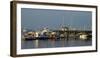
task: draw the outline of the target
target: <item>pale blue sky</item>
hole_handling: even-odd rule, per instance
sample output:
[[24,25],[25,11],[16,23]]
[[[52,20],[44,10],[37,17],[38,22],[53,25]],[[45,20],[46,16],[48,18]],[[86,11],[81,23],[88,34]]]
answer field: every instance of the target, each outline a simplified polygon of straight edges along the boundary
[[85,29],[90,30],[92,26],[92,12],[88,11],[79,11],[65,10],[57,10],[43,9],[36,9],[26,8],[22,8],[21,11],[21,24],[22,28],[31,29],[35,30],[40,29],[44,27],[47,27],[51,29],[58,29],[62,23],[64,19],[64,25],[68,26],[68,24],[72,26],[71,27],[75,28],[80,29],[80,27],[83,29],[85,25]]

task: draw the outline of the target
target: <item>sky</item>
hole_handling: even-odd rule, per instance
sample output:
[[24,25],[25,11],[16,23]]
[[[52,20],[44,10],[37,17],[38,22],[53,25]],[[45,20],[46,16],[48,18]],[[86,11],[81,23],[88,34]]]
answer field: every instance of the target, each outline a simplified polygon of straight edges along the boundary
[[55,10],[51,9],[40,9],[26,8],[21,8],[21,27],[24,28],[29,29],[36,30],[46,27],[50,29],[59,29],[63,23],[64,26],[70,26],[70,28],[81,29],[91,30],[92,24],[92,12],[90,11],[82,11],[68,10],[57,10],[53,9]]

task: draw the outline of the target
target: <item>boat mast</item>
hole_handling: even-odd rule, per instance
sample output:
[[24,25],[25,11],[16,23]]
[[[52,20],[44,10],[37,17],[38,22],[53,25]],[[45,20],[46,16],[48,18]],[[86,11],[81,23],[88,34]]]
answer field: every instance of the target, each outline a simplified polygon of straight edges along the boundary
[[60,26],[61,30],[64,30],[64,16],[62,16],[61,28]]

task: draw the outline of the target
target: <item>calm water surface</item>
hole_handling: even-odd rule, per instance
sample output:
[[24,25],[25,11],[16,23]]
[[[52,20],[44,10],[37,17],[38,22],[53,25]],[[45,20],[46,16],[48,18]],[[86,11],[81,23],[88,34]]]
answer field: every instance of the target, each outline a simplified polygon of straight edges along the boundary
[[62,47],[68,47],[81,46],[91,46],[92,44],[92,40],[78,40],[80,39],[76,40],[75,39],[67,40],[63,40],[65,39],[59,40],[52,40],[48,39],[50,40],[22,40],[21,43],[21,48],[24,49],[28,49],[41,48],[49,48]]

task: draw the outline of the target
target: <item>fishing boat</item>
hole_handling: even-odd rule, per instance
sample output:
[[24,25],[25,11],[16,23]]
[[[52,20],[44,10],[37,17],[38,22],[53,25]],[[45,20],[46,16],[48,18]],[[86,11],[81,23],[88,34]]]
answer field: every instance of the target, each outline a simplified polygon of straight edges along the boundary
[[24,40],[35,40],[36,39],[35,36],[35,32],[28,32],[24,34]]
[[89,38],[87,36],[89,35],[85,33],[79,33],[79,39],[83,40],[87,40]]

